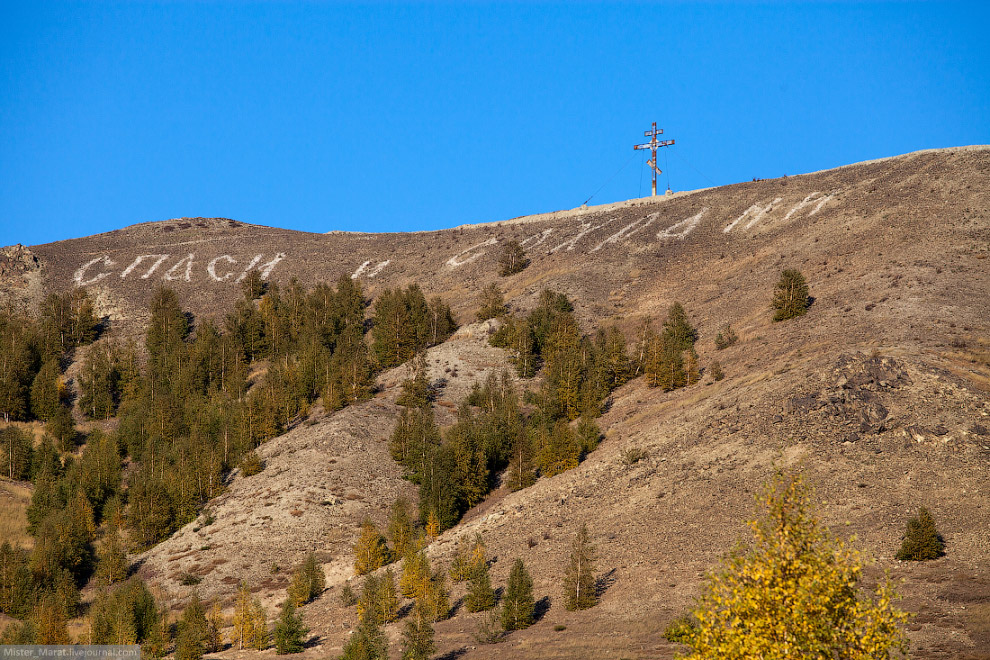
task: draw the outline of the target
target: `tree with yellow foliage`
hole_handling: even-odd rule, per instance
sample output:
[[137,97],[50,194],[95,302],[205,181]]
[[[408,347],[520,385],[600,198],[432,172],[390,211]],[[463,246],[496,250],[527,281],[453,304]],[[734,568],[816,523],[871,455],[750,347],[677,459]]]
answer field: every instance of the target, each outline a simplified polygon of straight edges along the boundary
[[250,590],[246,583],[242,582],[237,593],[233,621],[233,630],[231,634],[231,643],[239,649],[248,648],[259,650],[264,650],[268,645],[269,638],[267,626],[267,617],[263,607],[257,598],[252,598]]
[[364,575],[385,565],[390,562],[390,554],[384,538],[379,532],[377,528],[369,518],[365,518],[362,524],[360,536],[354,547],[355,559],[355,570],[358,575]]
[[420,598],[425,594],[431,575],[431,568],[424,550],[407,554],[403,561],[399,584],[401,594],[407,598]]
[[799,475],[778,473],[767,485],[758,499],[765,510],[763,517],[747,522],[754,536],[749,546],[732,552],[719,569],[710,575],[693,614],[698,623],[686,636],[685,642],[693,649],[688,660],[797,660],[842,658],[848,660],[887,660],[893,652],[906,653],[906,641],[900,626],[908,616],[892,604],[896,595],[888,579],[879,586],[873,599],[860,593],[858,585],[863,568],[859,553],[832,537],[816,518],[809,501],[809,490]]

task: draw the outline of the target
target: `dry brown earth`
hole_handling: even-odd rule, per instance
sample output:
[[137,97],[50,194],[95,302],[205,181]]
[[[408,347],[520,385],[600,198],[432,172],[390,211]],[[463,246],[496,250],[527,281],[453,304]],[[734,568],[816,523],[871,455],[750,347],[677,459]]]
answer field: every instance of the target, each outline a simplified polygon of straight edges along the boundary
[[[502,585],[513,557],[523,557],[550,606],[536,625],[493,647],[473,639],[478,617],[462,611],[437,627],[440,650],[447,658],[671,658],[677,649],[660,636],[665,624],[689,606],[704,574],[744,533],[743,520],[753,512],[753,494],[777,465],[801,467],[815,486],[823,520],[873,560],[866,579],[871,585],[885,571],[902,581],[903,606],[916,614],[909,626],[913,658],[990,658],[990,202],[990,148],[974,147],[921,153],[796,177],[749,183],[493,224],[418,234],[305,234],[226,221],[197,219],[145,224],[85,239],[32,247],[3,290],[21,300],[41,295],[26,282],[43,281],[44,291],[68,288],[82,265],[99,258],[79,276],[83,282],[108,273],[88,286],[121,334],[138,330],[151,287],[165,275],[196,314],[225,309],[237,292],[237,271],[261,253],[260,265],[283,253],[270,278],[311,282],[355,274],[369,292],[414,281],[446,298],[466,323],[483,286],[496,279],[515,308],[528,309],[544,286],[567,292],[588,329],[614,321],[631,336],[645,315],[661,317],[673,300],[682,301],[699,330],[702,365],[718,358],[728,377],[671,393],[648,390],[637,380],[619,389],[601,423],[607,439],[580,467],[517,493],[497,492],[429,548],[435,562],[448,562],[457,536],[482,532],[495,558],[493,578]],[[327,416],[320,413],[262,447],[267,469],[252,478],[234,474],[227,492],[207,507],[215,522],[199,520],[142,557],[141,571],[179,601],[190,590],[176,581],[186,572],[201,576],[200,593],[227,597],[242,577],[258,588],[272,612],[283,596],[286,573],[308,549],[319,551],[328,571],[329,591],[303,610],[314,635],[309,658],[339,653],[356,616],[338,603],[339,588],[349,576],[348,548],[364,514],[380,521],[395,495],[415,493],[388,457],[385,441],[396,413],[394,401],[403,370],[382,375],[383,391],[375,399]],[[472,326],[429,354],[432,373],[451,380],[437,410],[447,418],[473,380],[504,363],[505,355],[485,345],[486,327]],[[602,602],[590,611],[569,614],[560,605],[560,581],[571,538],[587,522],[601,554]],[[921,565],[893,561],[905,521],[921,504],[932,510],[948,543],[947,557]],[[802,270],[816,299],[806,317],[774,325],[767,310],[773,284],[785,266]],[[511,237],[525,242],[534,263],[512,278],[493,277],[498,245]],[[737,328],[740,343],[716,352],[711,339],[725,321]],[[168,255],[156,271],[141,279],[158,257],[146,257],[121,278],[139,255]],[[623,458],[631,447],[645,451],[645,459],[629,465]],[[188,277],[179,259],[193,253]],[[402,622],[388,628],[397,641]]]

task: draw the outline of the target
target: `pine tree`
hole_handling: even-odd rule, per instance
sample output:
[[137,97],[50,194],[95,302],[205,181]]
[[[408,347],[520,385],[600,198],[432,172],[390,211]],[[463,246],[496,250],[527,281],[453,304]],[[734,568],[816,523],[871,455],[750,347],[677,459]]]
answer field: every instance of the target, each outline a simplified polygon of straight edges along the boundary
[[294,571],[292,581],[288,590],[288,597],[297,606],[301,606],[311,601],[325,590],[325,574],[322,567],[318,562],[314,553],[309,552],[302,565]]
[[406,555],[403,561],[399,584],[401,594],[407,598],[421,598],[426,594],[431,576],[431,567],[424,551],[420,550],[416,552],[412,552]]
[[445,573],[439,569],[431,577],[426,586],[426,591],[421,600],[423,604],[424,610],[432,621],[442,620],[447,618],[450,612],[449,595],[446,583]]
[[301,615],[297,614],[292,598],[287,598],[283,604],[280,616],[275,625],[274,634],[275,647],[278,655],[282,655],[302,652],[304,648],[304,637],[310,631],[303,624]]
[[776,322],[790,319],[806,314],[810,303],[809,288],[803,275],[797,269],[785,269],[776,285],[771,307],[774,312],[771,319]]
[[405,557],[414,549],[415,539],[413,523],[410,515],[408,502],[400,496],[392,505],[387,530],[388,538],[391,544],[392,551],[395,557]]
[[566,609],[571,610],[587,609],[597,604],[596,582],[594,574],[596,555],[596,550],[590,542],[586,523],[582,525],[573,544],[568,566],[566,570],[564,584]]
[[682,351],[692,348],[698,337],[697,330],[690,324],[683,306],[678,302],[674,302],[668,310],[668,316],[663,325],[661,336],[664,341],[675,350]]
[[529,486],[536,482],[535,463],[533,457],[533,444],[529,436],[521,427],[513,439],[507,484],[513,492]]
[[900,627],[908,617],[893,605],[895,593],[888,579],[878,587],[875,598],[860,596],[858,584],[863,569],[858,553],[830,536],[811,510],[809,492],[799,476],[778,473],[758,497],[765,511],[762,517],[747,523],[754,537],[748,545],[733,551],[707,580],[693,614],[698,624],[686,636],[692,660],[759,658],[801,659],[808,658],[841,658],[864,660],[891,657],[892,651],[906,652],[906,640]]
[[200,660],[204,655],[206,648],[206,641],[209,625],[206,618],[206,613],[197,593],[194,591],[190,601],[184,610],[182,617],[178,625],[178,634],[176,642],[175,660]]
[[502,607],[502,620],[503,628],[507,631],[523,629],[531,625],[534,620],[535,603],[533,593],[533,582],[522,560],[517,557],[510,572]]
[[428,608],[421,601],[417,601],[412,617],[406,623],[403,633],[403,639],[402,656],[403,660],[428,660],[436,650],[435,633]]
[[473,573],[474,566],[479,562],[486,563],[486,546],[480,532],[473,538],[466,534],[462,535],[459,539],[449,571],[450,578],[456,583],[470,579]]
[[465,608],[470,612],[486,611],[495,606],[495,593],[491,585],[489,569],[486,561],[482,560],[473,563],[468,584],[468,591],[464,598]]
[[34,599],[34,585],[26,555],[22,550],[11,545],[9,541],[4,540],[0,548],[0,611],[11,617],[22,619],[29,615]]
[[701,376],[700,375],[698,356],[693,346],[687,350],[688,356],[686,368],[686,385],[692,385],[700,381]]
[[219,601],[214,601],[207,615],[207,620],[208,626],[205,639],[205,649],[207,653],[215,653],[222,650],[222,631],[225,626],[225,618]]
[[68,616],[65,607],[54,593],[48,593],[41,597],[32,614],[32,623],[35,630],[36,644],[45,645],[66,645],[70,643],[67,626]]
[[30,398],[32,414],[37,418],[46,422],[54,418],[62,406],[62,401],[65,395],[65,387],[61,380],[61,374],[57,360],[53,359],[46,362],[35,377],[31,389]]
[[507,312],[504,300],[503,293],[495,283],[490,283],[482,292],[480,299],[480,307],[476,314],[478,320],[482,321],[502,316]]
[[516,239],[511,239],[503,245],[499,255],[499,276],[506,277],[521,272],[529,265],[530,261],[526,256],[525,250]]
[[126,578],[128,567],[127,559],[119,533],[116,527],[111,527],[108,532],[98,552],[98,558],[95,575],[97,585],[109,586]]
[[245,582],[241,582],[236,596],[233,620],[233,629],[231,635],[231,643],[239,650],[251,647],[255,635],[254,626],[253,607],[250,589]]
[[541,473],[545,477],[555,476],[575,467],[579,464],[581,448],[574,432],[565,421],[559,420],[550,431],[542,430],[543,439],[542,447],[538,455],[538,463]]
[[12,480],[24,480],[29,478],[32,472],[33,452],[31,435],[14,426],[8,426],[0,430],[0,475]]
[[912,518],[908,521],[906,530],[901,546],[896,555],[897,560],[922,561],[935,559],[944,555],[945,543],[942,535],[938,532],[934,519],[926,507],[920,507],[918,516]]
[[251,644],[251,648],[258,650],[264,650],[268,648],[269,642],[269,633],[267,623],[267,614],[259,598],[253,598],[251,610],[252,631],[253,635]]
[[380,626],[372,616],[360,620],[357,630],[350,635],[339,660],[388,660],[388,642]]
[[354,567],[357,575],[364,575],[375,570],[388,563],[391,558],[385,540],[368,517],[362,523],[360,536],[354,547],[355,561]]

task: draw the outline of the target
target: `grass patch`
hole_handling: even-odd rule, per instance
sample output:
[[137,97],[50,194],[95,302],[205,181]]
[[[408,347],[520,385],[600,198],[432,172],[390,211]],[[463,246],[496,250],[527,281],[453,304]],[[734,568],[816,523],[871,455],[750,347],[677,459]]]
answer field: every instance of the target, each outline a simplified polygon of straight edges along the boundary
[[12,545],[19,546],[25,549],[32,549],[35,541],[27,532],[27,521],[26,512],[31,500],[31,489],[25,483],[0,480],[0,539],[11,541]]

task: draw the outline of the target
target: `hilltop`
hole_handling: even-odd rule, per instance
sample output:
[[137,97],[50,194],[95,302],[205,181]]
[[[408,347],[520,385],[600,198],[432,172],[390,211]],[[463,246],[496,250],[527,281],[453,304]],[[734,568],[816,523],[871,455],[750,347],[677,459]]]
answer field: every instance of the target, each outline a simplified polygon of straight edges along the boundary
[[[600,424],[606,439],[579,467],[518,492],[499,489],[429,547],[433,561],[449,562],[457,537],[481,531],[490,547],[495,585],[503,584],[514,556],[524,557],[535,579],[536,596],[550,596],[549,609],[535,626],[492,648],[472,640],[478,616],[462,612],[436,626],[440,651],[453,658],[672,657],[678,647],[662,639],[663,626],[690,606],[702,578],[745,532],[741,522],[753,512],[753,494],[777,466],[801,467],[814,487],[827,525],[876,560],[866,573],[871,584],[886,570],[903,582],[904,608],[917,614],[909,625],[913,658],[990,658],[990,430],[990,146],[921,152],[813,173],[437,231],[403,234],[305,233],[216,218],[192,218],[140,224],[100,235],[25,248],[8,248],[0,261],[0,292],[23,305],[36,305],[45,294],[85,286],[114,336],[143,332],[153,285],[166,282],[198,320],[223,317],[240,293],[239,280],[252,269],[282,286],[295,277],[306,286],[347,276],[360,282],[367,297],[414,282],[448,302],[463,328],[426,354],[430,378],[448,382],[434,408],[445,425],[473,383],[508,365],[508,353],[487,344],[497,322],[471,323],[483,287],[496,281],[513,311],[529,311],[545,287],[567,294],[586,332],[614,322],[631,342],[644,317],[662,318],[674,301],[682,302],[699,333],[698,352],[705,367],[718,358],[727,378],[665,393],[634,379],[614,392]],[[302,611],[318,640],[306,656],[337,654],[357,620],[336,596],[351,574],[351,545],[364,515],[382,523],[394,497],[416,493],[389,455],[386,442],[398,414],[399,383],[410,373],[405,365],[379,375],[377,396],[330,414],[317,407],[285,433],[258,448],[266,468],[252,478],[233,473],[225,493],[211,501],[205,514],[138,558],[140,572],[177,604],[192,594],[183,576],[196,575],[200,595],[230,599],[240,578],[251,580],[271,612],[284,597],[286,571],[312,549],[326,566],[329,590]],[[566,612],[558,601],[569,541],[585,522],[600,553],[603,601],[586,612]],[[948,543],[947,557],[922,565],[893,560],[906,520],[922,505],[933,511]],[[797,268],[807,277],[814,301],[806,317],[771,324],[768,308],[773,286],[783,268]],[[521,242],[532,264],[518,275],[496,277],[498,249],[511,238]],[[712,338],[728,322],[740,335],[738,344],[717,352]],[[394,640],[402,623],[388,627]]]

